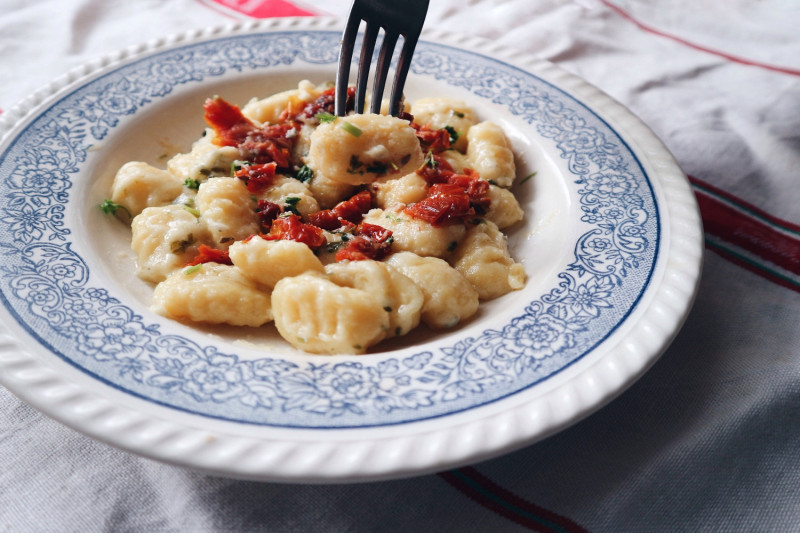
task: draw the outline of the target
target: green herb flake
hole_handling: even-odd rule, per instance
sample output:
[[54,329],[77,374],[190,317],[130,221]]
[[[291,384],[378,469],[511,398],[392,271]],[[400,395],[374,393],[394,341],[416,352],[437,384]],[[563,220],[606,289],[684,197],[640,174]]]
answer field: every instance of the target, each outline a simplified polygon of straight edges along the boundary
[[453,144],[458,140],[459,136],[458,132],[452,127],[448,125],[443,128],[444,129],[449,133],[449,140],[450,144]]
[[199,181],[195,179],[189,178],[187,178],[184,183],[184,186],[190,189],[194,190],[198,190],[200,185]]
[[199,271],[202,267],[202,263],[188,267],[183,270],[183,274],[188,276],[193,274]]
[[332,114],[325,112],[320,112],[315,115],[315,118],[321,123],[326,123],[333,122],[336,120],[336,116]]
[[296,215],[300,215],[300,214],[297,208],[298,203],[302,200],[298,197],[287,197],[284,201],[284,210]]
[[465,114],[461,112],[454,111],[453,113],[454,115],[455,116],[459,118],[464,118]]
[[125,207],[115,202],[110,199],[105,199],[99,206],[102,212],[106,214],[116,215],[117,210],[121,209],[127,214],[129,218],[133,218],[133,217],[129,210]]
[[296,172],[295,178],[302,182],[309,182],[313,179],[314,173],[312,169],[308,165],[304,165]]
[[200,211],[195,208],[188,205],[183,205],[182,208],[197,218],[199,218],[201,215]]
[[170,244],[170,249],[173,254],[180,254],[185,253],[188,247],[195,243],[195,240],[193,234],[189,234],[186,239],[173,241]]
[[382,308],[387,312],[391,313],[393,311],[392,307],[387,305]]
[[528,175],[520,181],[520,184],[524,183],[534,177],[537,173],[537,171],[535,171]]
[[355,137],[359,137],[362,135],[363,131],[359,128],[353,124],[347,121],[342,121],[341,128],[345,131]]
[[451,252],[455,250],[457,248],[458,244],[456,241],[452,241],[448,244],[447,251]]

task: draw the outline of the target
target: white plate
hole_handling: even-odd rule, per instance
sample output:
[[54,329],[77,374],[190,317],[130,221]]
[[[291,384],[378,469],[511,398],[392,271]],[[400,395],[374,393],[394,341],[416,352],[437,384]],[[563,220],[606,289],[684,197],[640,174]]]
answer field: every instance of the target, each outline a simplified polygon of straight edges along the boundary
[[134,277],[128,229],[97,209],[117,168],[127,160],[144,160],[163,167],[165,155],[187,148],[202,133],[202,100],[215,93],[238,104],[292,87],[303,78],[318,82],[334,79],[340,28],[327,19],[284,19],[175,36],[116,54],[68,74],[11,110],[0,121],[0,293],[4,334],[0,348],[0,381],[27,402],[60,421],[95,438],[148,457],[224,475],[276,481],[353,481],[407,476],[444,469],[504,453],[554,433],[603,405],[641,375],[666,347],[687,315],[696,289],[702,257],[702,233],[694,198],[683,173],[656,137],[630,113],[602,93],[552,65],[473,38],[428,32],[418,47],[406,90],[409,99],[443,94],[469,102],[482,118],[499,122],[512,138],[521,177],[536,170],[536,177],[515,186],[527,219],[510,233],[509,246],[530,275],[526,288],[488,303],[474,320],[446,334],[420,333],[365,356],[319,357],[293,351],[271,331],[241,339],[226,328],[194,329],[160,317],[148,309],[152,288]]

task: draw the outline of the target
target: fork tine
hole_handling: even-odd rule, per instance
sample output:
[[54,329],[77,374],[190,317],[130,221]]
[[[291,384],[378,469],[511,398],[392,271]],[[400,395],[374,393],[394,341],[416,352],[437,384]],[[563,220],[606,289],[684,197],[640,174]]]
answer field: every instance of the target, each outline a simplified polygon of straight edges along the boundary
[[384,88],[391,62],[391,58],[398,38],[398,33],[392,32],[386,32],[384,36],[377,67],[373,87],[373,92],[370,112],[376,114],[380,113],[381,104]]
[[359,66],[358,77],[355,98],[355,113],[363,113],[366,95],[366,91],[374,47],[379,30],[379,26],[368,22],[366,28],[363,40]]
[[403,95],[403,90],[410,66],[411,61],[417,42],[417,38],[406,38],[397,63],[395,76],[390,99],[389,115],[396,116],[399,114]]
[[353,54],[354,44],[361,19],[354,9],[350,14],[345,31],[343,35],[339,55],[339,62],[335,84],[335,94],[334,113],[338,116],[344,116],[345,112],[350,66]]

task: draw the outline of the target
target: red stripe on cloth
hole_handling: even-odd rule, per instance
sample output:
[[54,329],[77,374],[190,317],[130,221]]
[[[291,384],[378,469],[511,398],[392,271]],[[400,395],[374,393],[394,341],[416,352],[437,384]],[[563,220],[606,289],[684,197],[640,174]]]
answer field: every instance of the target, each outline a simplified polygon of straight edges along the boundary
[[715,236],[778,266],[783,269],[794,274],[800,275],[800,240],[794,238],[777,230],[761,221],[738,210],[706,193],[701,189],[696,188],[695,193],[703,221],[705,232]]
[[475,502],[528,529],[542,533],[587,533],[584,528],[567,518],[547,510],[523,499],[493,482],[471,467],[466,467],[438,474],[443,479]]
[[712,251],[726,260],[778,285],[800,293],[800,285],[794,283],[789,279],[782,277],[771,271],[743,257],[739,256],[724,248],[706,240],[706,248]]
[[717,50],[713,49],[694,43],[682,38],[657,29],[641,22],[624,10],[608,0],[600,0],[600,2],[634,24],[641,29],[647,32],[670,39],[691,48],[718,56],[733,62],[791,75],[796,76],[800,76],[800,70],[768,64],[736,56]]
[[207,0],[213,3],[215,3],[240,13],[256,18],[267,18],[297,16],[315,16],[313,12],[300,8],[285,0]]
[[800,225],[792,223],[769,214],[761,209],[750,203],[708,183],[693,176],[689,175],[688,179],[695,187],[699,187],[707,190],[729,201],[746,210],[750,211],[757,216],[763,218],[773,224],[793,232],[800,233]]

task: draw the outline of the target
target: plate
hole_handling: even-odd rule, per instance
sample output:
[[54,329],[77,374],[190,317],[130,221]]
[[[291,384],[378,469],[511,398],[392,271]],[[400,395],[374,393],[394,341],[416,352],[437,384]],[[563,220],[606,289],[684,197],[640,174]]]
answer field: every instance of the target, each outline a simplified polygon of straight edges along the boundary
[[281,19],[181,34],[126,50],[68,73],[11,110],[0,120],[0,291],[3,331],[0,346],[0,383],[51,417],[97,439],[157,460],[227,476],[285,482],[347,482],[412,476],[474,462],[514,450],[561,430],[605,404],[639,377],[661,354],[686,318],[696,290],[702,259],[702,232],[696,204],[684,174],[657,138],[631,113],[595,88],[550,64],[472,37],[427,31],[418,47],[406,88],[407,97],[447,96],[468,101],[482,118],[498,122],[511,137],[521,177],[514,189],[527,216],[508,236],[512,255],[525,265],[529,280],[525,288],[483,305],[477,317],[451,332],[415,334],[363,356],[316,357],[293,350],[269,332],[242,336],[227,328],[193,328],[159,317],[148,308],[153,288],[134,277],[128,228],[98,210],[119,165],[133,159],[163,167],[168,155],[187,149],[203,130],[202,101],[214,93],[238,104],[296,86],[300,79],[333,80],[341,29],[330,19]]

